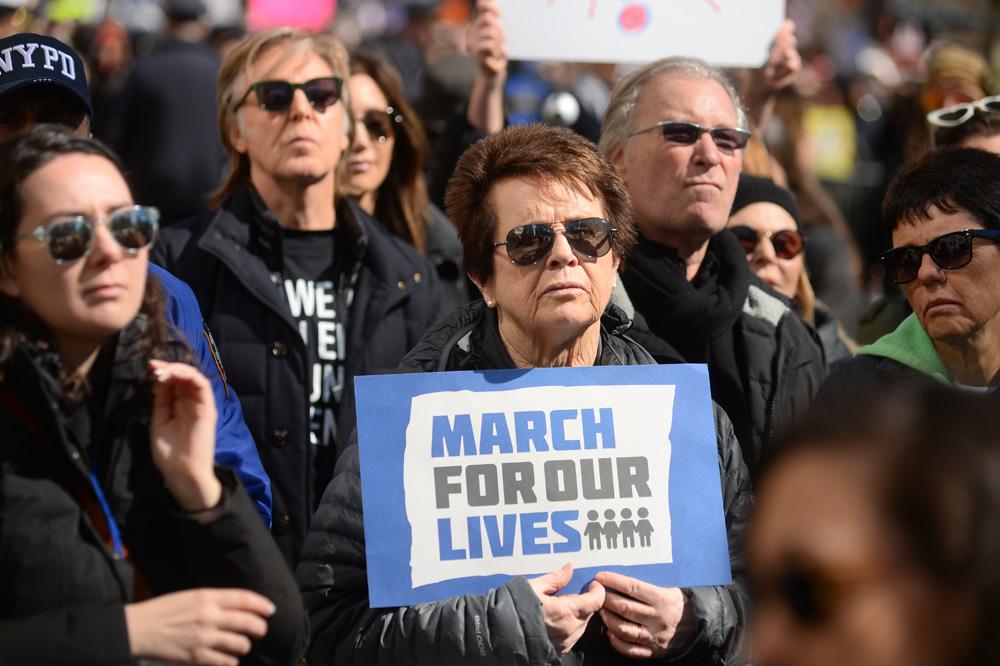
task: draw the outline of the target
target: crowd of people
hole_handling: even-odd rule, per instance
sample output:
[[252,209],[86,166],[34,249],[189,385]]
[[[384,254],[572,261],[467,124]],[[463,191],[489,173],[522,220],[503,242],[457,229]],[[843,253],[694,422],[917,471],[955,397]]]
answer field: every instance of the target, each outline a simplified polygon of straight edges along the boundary
[[[763,68],[730,73],[695,58],[673,55],[622,71],[594,66],[529,67],[509,60],[500,2],[455,0],[409,7],[407,28],[391,39],[364,34],[362,13],[343,12],[324,33],[280,25],[250,33],[208,30],[199,0],[164,1],[165,28],[152,47],[106,51],[130,36],[110,23],[77,29],[75,45],[28,29],[23,12],[0,15],[0,280],[0,635],[0,664],[106,664],[615,664],[650,658],[680,664],[975,664],[992,662],[1000,504],[1000,435],[990,422],[1000,366],[1000,97],[990,97],[986,60],[965,46],[932,48],[918,122],[875,209],[856,214],[823,186],[809,151],[807,87],[821,77],[820,59],[804,57],[791,19],[778,29]],[[709,379],[732,584],[668,589],[619,572],[602,571],[579,593],[567,593],[573,565],[533,578],[513,577],[492,591],[391,609],[371,606],[354,379],[366,374],[705,363]],[[530,74],[577,105],[529,105],[509,84]],[[859,222],[879,215],[884,235],[856,233]]]

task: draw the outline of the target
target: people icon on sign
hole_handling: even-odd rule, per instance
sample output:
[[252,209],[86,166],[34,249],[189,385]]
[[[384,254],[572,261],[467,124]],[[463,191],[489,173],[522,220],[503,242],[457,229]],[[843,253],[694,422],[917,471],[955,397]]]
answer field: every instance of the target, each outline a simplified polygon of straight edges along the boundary
[[627,507],[621,510],[621,521],[615,521],[616,513],[612,508],[604,511],[605,523],[598,522],[599,514],[597,510],[590,510],[587,514],[588,522],[584,529],[584,535],[588,537],[589,550],[601,550],[601,536],[605,536],[605,544],[608,549],[618,549],[618,537],[621,536],[621,548],[636,548],[635,537],[639,536],[639,547],[651,547],[651,535],[654,530],[652,524],[648,519],[648,510],[643,506],[637,511],[638,522],[631,520],[632,512]]
[[587,515],[589,521],[584,530],[584,535],[589,538],[589,548],[592,550],[601,550],[601,537],[603,533],[603,529],[597,521],[599,514],[596,510],[590,510]]
[[648,511],[644,506],[638,510],[639,521],[636,528],[640,538],[640,547],[647,547],[651,545],[651,535],[654,529],[651,523],[647,518],[648,514]]

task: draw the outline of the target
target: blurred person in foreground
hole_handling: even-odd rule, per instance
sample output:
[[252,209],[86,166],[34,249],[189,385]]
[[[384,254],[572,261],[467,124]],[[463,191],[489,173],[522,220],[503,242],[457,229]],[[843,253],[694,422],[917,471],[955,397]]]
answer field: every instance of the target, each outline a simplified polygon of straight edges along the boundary
[[802,318],[816,329],[822,341],[828,365],[851,357],[856,346],[848,339],[835,316],[823,305],[816,300],[805,264],[803,252],[806,242],[802,232],[799,211],[792,193],[768,179],[741,173],[737,190],[728,224],[728,228],[743,248],[751,268],[756,275],[781,294],[791,299]]
[[290,566],[295,566],[312,514],[355,425],[354,376],[391,371],[441,314],[441,289],[433,266],[410,245],[392,234],[337,189],[337,166],[349,143],[350,118],[342,94],[349,75],[346,51],[334,37],[277,26],[254,36],[232,51],[219,72],[219,133],[230,162],[229,175],[213,196],[211,211],[164,229],[152,258],[190,284],[223,354],[233,359],[228,378],[240,393],[247,422],[271,480],[274,502],[273,532]]
[[[628,659],[671,659],[680,664],[734,664],[744,652],[742,628],[749,610],[741,586],[742,560],[740,538],[751,499],[749,478],[728,418],[715,408],[720,471],[734,585],[668,590],[618,573],[600,572],[584,594],[554,595],[570,581],[572,565],[531,580],[518,576],[487,595],[467,595],[406,608],[377,609],[368,607],[358,449],[355,445],[345,454],[317,512],[296,574],[312,619],[313,644],[309,654],[310,664],[457,663],[478,652],[489,664],[618,663]],[[446,208],[459,229],[468,274],[484,295],[482,300],[459,309],[437,324],[399,365],[401,373],[576,366],[654,364],[648,353],[621,332],[629,326],[627,316],[609,301],[620,267],[636,237],[628,197],[616,172],[591,143],[567,129],[532,125],[512,127],[480,141],[463,156],[449,186]],[[484,618],[482,626],[471,623],[472,616]]]
[[822,396],[849,393],[855,383],[872,381],[907,382],[920,378],[971,391],[988,392],[1000,382],[1000,280],[1000,156],[977,148],[956,148],[933,151],[902,170],[891,180],[882,208],[883,221],[894,246],[879,257],[889,278],[900,285],[913,311],[893,332],[858,350],[857,357],[836,367],[821,389]]
[[763,475],[747,541],[747,558],[755,601],[751,629],[755,662],[763,666],[899,666],[967,666],[997,663],[1000,658],[994,633],[1000,617],[996,601],[1000,588],[1000,444],[991,398],[961,394],[938,385],[917,384],[906,387],[868,387],[845,400],[814,411]]
[[369,53],[353,53],[350,59],[351,76],[347,85],[354,124],[349,151],[340,162],[341,182],[346,193],[356,199],[361,208],[384,224],[391,232],[410,243],[433,262],[445,294],[445,310],[449,311],[469,301],[471,297],[468,290],[461,258],[462,249],[454,225],[442,211],[430,201],[424,171],[428,145],[420,120],[406,98],[399,73],[388,61]]
[[148,251],[157,236],[157,210],[135,205],[116,157],[105,146],[54,125],[41,125],[0,145],[0,430],[0,571],[0,661],[6,664],[65,664],[132,663],[136,659],[202,664],[258,664],[294,664],[304,651],[308,629],[299,594],[277,550],[233,470],[214,465],[217,410],[210,382],[190,364],[192,351],[167,322],[161,281],[147,272]]
[[[24,33],[0,40],[0,52],[12,51],[12,69],[0,78],[0,139],[14,136],[40,123],[53,123],[67,128],[84,137],[89,136],[93,117],[93,109],[81,58],[71,47],[49,36]],[[262,466],[255,444],[245,423],[239,398],[226,381],[225,372],[210,332],[203,320],[196,298],[187,285],[163,269],[150,263],[147,271],[159,279],[166,296],[166,317],[177,328],[194,350],[200,371],[211,380],[219,415],[216,431],[216,462],[236,470],[266,525],[271,524],[271,495],[270,482]]]
[[746,115],[734,87],[722,71],[697,59],[676,57],[658,60],[636,69],[617,83],[604,117],[600,149],[617,167],[630,193],[640,240],[621,276],[628,295],[619,290],[613,298],[631,302],[638,316],[632,334],[659,362],[670,361],[675,349],[687,362],[708,364],[713,397],[731,418],[752,475],[772,450],[783,429],[807,407],[827,371],[823,349],[815,331],[794,312],[792,303],[751,272],[744,250],[726,228],[740,175],[743,150],[749,138]]

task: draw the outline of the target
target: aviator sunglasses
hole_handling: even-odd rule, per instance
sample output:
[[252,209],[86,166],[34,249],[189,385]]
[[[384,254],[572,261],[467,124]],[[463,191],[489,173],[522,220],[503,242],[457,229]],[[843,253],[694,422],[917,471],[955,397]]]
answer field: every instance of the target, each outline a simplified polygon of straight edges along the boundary
[[[493,243],[494,249],[505,245],[509,260],[516,266],[530,266],[536,264],[546,256],[553,246],[557,232],[552,226],[544,224],[529,224],[516,227],[508,233],[505,241]],[[610,251],[612,235],[617,231],[608,221],[601,218],[586,218],[565,223],[563,232],[569,245],[576,253],[591,258],[597,258],[605,255]]]
[[302,83],[291,83],[287,81],[279,80],[262,81],[252,84],[244,95],[236,105],[236,109],[243,104],[251,92],[255,92],[261,109],[273,112],[284,111],[291,106],[296,89],[302,89],[312,107],[322,110],[337,103],[340,98],[343,81],[340,77],[331,76],[313,79]]
[[889,277],[894,283],[903,284],[913,281],[917,277],[922,261],[922,257],[925,251],[940,268],[948,270],[956,270],[969,264],[973,256],[973,238],[982,238],[1000,242],[1000,231],[994,230],[969,229],[945,234],[924,245],[895,248],[882,253],[878,258],[883,265]]
[[659,127],[662,129],[662,136],[667,142],[682,145],[693,145],[700,138],[703,133],[708,132],[716,145],[720,150],[733,151],[743,149],[751,136],[751,132],[743,129],[722,126],[714,127],[704,127],[695,123],[683,121],[661,121],[650,126],[635,130],[627,136],[631,137]]
[[791,259],[798,255],[803,249],[805,240],[801,234],[794,230],[788,230],[759,232],[746,226],[729,227],[731,232],[747,254],[752,253],[758,244],[762,236],[766,236],[771,242],[776,256],[782,259]]
[[402,115],[396,112],[394,108],[390,106],[383,111],[375,109],[368,110],[359,118],[356,121],[364,126],[369,136],[372,140],[382,144],[395,135],[395,125],[400,124],[403,119]]
[[104,224],[108,228],[116,242],[130,255],[135,255],[142,249],[152,245],[157,233],[160,214],[156,208],[137,205],[115,211],[106,219],[92,220],[82,216],[75,216],[57,220],[48,224],[39,226],[29,233],[17,236],[13,239],[14,243],[30,238],[35,238],[44,244],[51,258],[59,265],[71,263],[90,255],[92,247],[96,224]]

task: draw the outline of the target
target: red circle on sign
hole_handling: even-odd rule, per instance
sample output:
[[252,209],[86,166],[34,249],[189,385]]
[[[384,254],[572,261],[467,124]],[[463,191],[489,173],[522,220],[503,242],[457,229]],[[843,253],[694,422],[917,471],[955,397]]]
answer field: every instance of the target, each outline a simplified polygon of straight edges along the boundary
[[641,30],[646,27],[649,17],[648,11],[645,6],[638,4],[633,4],[624,8],[619,17],[620,26],[627,32],[635,32]]

